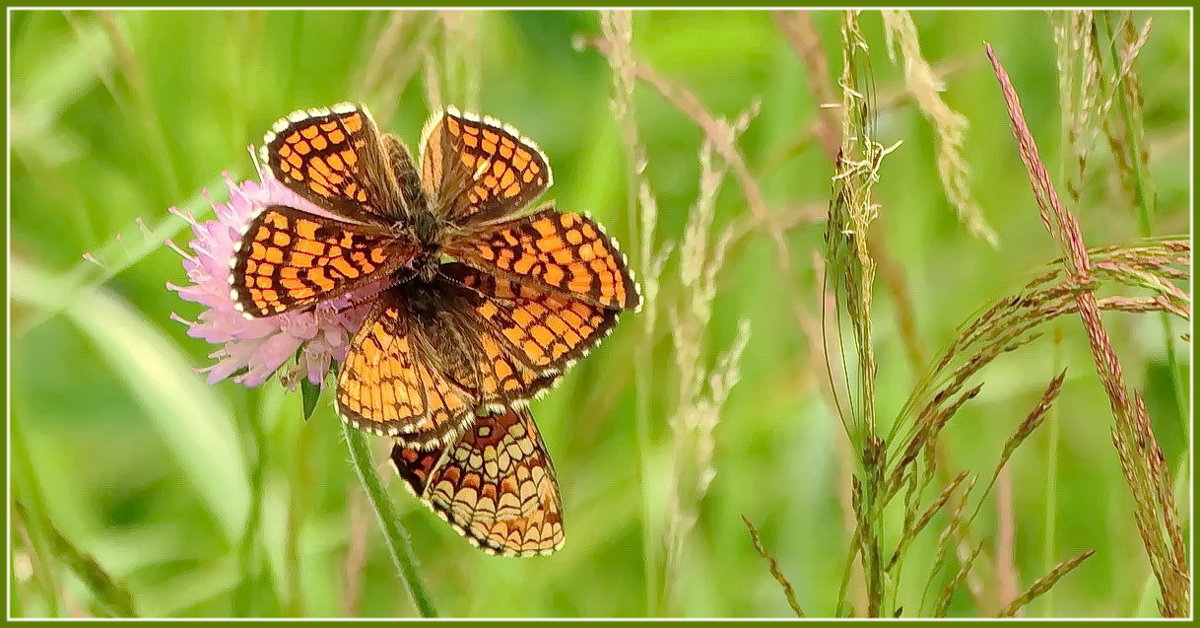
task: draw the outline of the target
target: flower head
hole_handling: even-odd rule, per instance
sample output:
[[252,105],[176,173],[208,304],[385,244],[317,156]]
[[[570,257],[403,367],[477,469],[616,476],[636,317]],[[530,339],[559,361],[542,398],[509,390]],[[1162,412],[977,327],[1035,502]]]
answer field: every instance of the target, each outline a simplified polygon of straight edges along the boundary
[[344,361],[351,336],[361,324],[369,308],[363,307],[361,298],[378,288],[369,288],[328,300],[310,309],[261,318],[248,318],[236,309],[230,288],[231,262],[247,225],[260,210],[271,204],[281,204],[320,215],[329,215],[260,171],[261,182],[251,181],[236,183],[225,175],[230,200],[225,203],[212,203],[216,218],[199,223],[190,213],[171,210],[192,224],[193,237],[188,252],[168,243],[183,256],[183,266],[191,285],[178,286],[168,283],[167,288],[177,291],[182,299],[201,304],[205,308],[193,322],[172,314],[172,317],[188,325],[188,335],[221,346],[208,357],[218,359],[216,363],[198,370],[207,374],[209,384],[228,378],[249,387],[259,386],[295,355],[297,359],[281,376],[282,382],[291,389],[303,377],[321,386],[333,360]]

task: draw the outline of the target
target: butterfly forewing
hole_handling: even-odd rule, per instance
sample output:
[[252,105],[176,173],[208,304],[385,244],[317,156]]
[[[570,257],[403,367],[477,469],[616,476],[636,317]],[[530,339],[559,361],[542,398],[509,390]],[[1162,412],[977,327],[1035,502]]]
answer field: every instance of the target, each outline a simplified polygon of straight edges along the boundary
[[[441,271],[449,280],[470,289],[473,294],[470,305],[487,341],[498,351],[494,360],[516,360],[546,374],[561,373],[608,335],[620,315],[617,310],[600,306],[563,294],[539,289],[531,285],[487,274],[462,264],[445,264]],[[520,391],[515,382],[507,381],[504,385]],[[508,371],[506,364],[498,364],[496,371]]]
[[552,463],[532,417],[526,408],[510,409],[480,417],[455,441],[448,446],[425,450],[410,446],[404,439],[397,439],[391,458],[406,486],[474,545],[494,554],[525,556],[551,553],[561,547],[564,541],[561,500]]
[[543,193],[552,183],[552,174],[546,158],[537,146],[514,129],[491,118],[465,114],[452,107],[434,116],[426,126],[422,140],[421,177],[427,193],[434,202],[434,208],[449,224],[462,225],[499,219],[518,212]]
[[452,240],[446,247],[448,253],[486,272],[497,273],[525,283],[572,296],[600,306],[619,309],[636,309],[640,303],[638,288],[626,261],[615,242],[589,217],[571,213],[559,213],[550,207],[527,216],[496,224],[486,225]]
[[262,157],[276,179],[306,199],[325,209],[353,220],[388,224],[405,217],[401,191],[390,163],[391,157],[370,114],[364,109],[349,102],[329,108],[298,111],[278,121],[265,136]]
[[252,219],[242,237],[234,257],[230,276],[232,295],[238,308],[249,316],[262,317],[304,308],[378,281],[410,260],[418,249],[414,242],[397,238],[382,229],[316,216],[310,213],[279,205],[267,207]]

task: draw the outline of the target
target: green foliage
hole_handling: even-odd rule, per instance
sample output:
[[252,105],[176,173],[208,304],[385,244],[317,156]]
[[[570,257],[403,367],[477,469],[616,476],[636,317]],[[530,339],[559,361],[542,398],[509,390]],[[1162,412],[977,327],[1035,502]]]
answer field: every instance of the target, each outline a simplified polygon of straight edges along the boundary
[[[635,76],[615,108],[611,34],[594,12],[14,12],[11,21],[11,403],[14,508],[12,610],[22,616],[409,616],[435,608],[441,616],[787,616],[882,611],[912,615],[1157,616],[1159,595],[1123,469],[1135,468],[1140,449],[1113,447],[1111,411],[1063,275],[1059,245],[1043,226],[983,42],[1001,55],[1050,173],[1070,183],[1069,203],[1096,262],[1103,318],[1129,387],[1144,399],[1173,480],[1187,474],[1190,353],[1180,317],[1142,313],[1189,306],[1178,276],[1163,276],[1182,254],[1144,236],[1189,237],[1189,15],[1165,10],[1097,20],[1099,83],[1115,97],[1104,119],[1059,112],[1060,94],[1057,17],[1040,12],[913,12],[918,48],[900,41],[892,62],[883,18],[871,11],[858,17],[874,102],[874,137],[888,155],[857,173],[873,177],[859,224],[875,278],[853,286],[862,319],[822,350],[823,282],[824,218],[835,186],[833,160],[813,128],[843,95],[836,81],[820,82],[790,30],[793,16],[747,11],[634,12],[628,54],[665,84]],[[567,542],[552,558],[500,559],[473,549],[401,488],[384,464],[389,443],[366,434],[344,437],[328,394],[203,382],[212,349],[169,316],[193,319],[199,309],[163,286],[186,281],[178,255],[160,243],[191,237],[171,206],[208,216],[202,189],[223,201],[222,171],[238,181],[256,176],[246,148],[285,113],[346,100],[364,100],[384,126],[412,144],[433,104],[454,103],[500,118],[540,143],[555,170],[550,197],[564,210],[589,212],[621,242],[640,278],[655,277],[656,302],[633,315],[533,408],[561,481]],[[871,482],[874,585],[849,557],[857,542],[852,480],[875,436],[888,442]],[[816,11],[811,31],[833,77],[841,76],[842,14]],[[851,446],[831,398],[829,360],[840,393],[868,391]],[[926,381],[930,358],[971,359],[965,343],[996,349],[968,382],[954,381],[960,361]],[[921,54],[945,90],[910,96],[909,54]],[[1038,333],[1010,352],[999,322],[1038,318]],[[939,445],[912,449],[915,472],[889,476],[921,428]],[[1061,313],[1000,303],[1013,295],[1052,299]],[[1113,68],[1137,48],[1137,84],[1117,81]],[[873,379],[860,379],[851,333],[865,341]],[[387,525],[376,525],[358,472],[383,481],[367,485]],[[1088,85],[1086,63],[1071,80]]]

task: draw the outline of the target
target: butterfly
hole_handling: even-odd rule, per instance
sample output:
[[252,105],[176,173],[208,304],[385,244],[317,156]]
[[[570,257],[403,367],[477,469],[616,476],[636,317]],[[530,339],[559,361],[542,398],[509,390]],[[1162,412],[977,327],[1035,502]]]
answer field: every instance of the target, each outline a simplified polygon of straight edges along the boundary
[[[418,159],[393,135],[381,133],[364,107],[345,102],[330,108],[296,112],[277,122],[265,136],[260,158],[277,181],[321,209],[325,216],[282,205],[267,206],[249,221],[231,265],[231,294],[237,307],[250,319],[303,309],[344,294],[382,285],[354,338],[338,376],[335,403],[339,415],[354,426],[397,439],[397,446],[420,452],[457,451],[482,437],[470,430],[494,420],[485,418],[515,412],[532,397],[551,387],[569,367],[610,333],[621,311],[640,306],[639,288],[616,242],[587,215],[560,212],[551,204],[524,212],[553,182],[548,160],[535,143],[495,119],[465,114],[452,107],[432,116],[423,129]],[[510,479],[485,460],[483,479],[506,484]]]

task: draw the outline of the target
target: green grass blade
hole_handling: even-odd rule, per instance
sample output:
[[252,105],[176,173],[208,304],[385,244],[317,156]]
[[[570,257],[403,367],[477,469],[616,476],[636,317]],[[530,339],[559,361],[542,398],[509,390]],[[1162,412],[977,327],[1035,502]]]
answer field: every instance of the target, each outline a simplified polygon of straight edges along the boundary
[[[167,239],[177,237],[188,227],[187,221],[180,216],[170,212],[152,227],[145,227],[141,224],[131,225],[106,244],[88,253],[89,259],[83,259],[57,279],[55,291],[43,291],[38,295],[35,304],[39,306],[40,311],[26,320],[16,331],[18,335],[23,335],[55,315],[69,308],[76,307],[92,293],[120,273],[130,268],[161,248]],[[210,202],[201,194],[188,199],[179,209],[201,218],[212,211]],[[218,178],[210,182],[208,189],[224,189],[222,179]]]
[[[41,517],[36,524],[47,535],[51,550],[55,556],[74,572],[79,579],[91,590],[96,600],[107,612],[116,617],[137,617],[133,597],[125,586],[112,577],[92,556],[84,552],[64,537],[48,519]],[[19,501],[15,506],[25,521],[31,522],[30,514]]]
[[[107,290],[99,289],[81,295],[64,313],[93,343],[110,368],[126,385],[163,441],[175,455],[185,475],[230,541],[238,539],[245,520],[249,502],[247,474],[230,409],[221,397],[194,372],[186,357],[159,328],[128,303]],[[50,276],[18,260],[12,260],[12,292],[15,300],[34,303],[61,284],[61,279]]]

